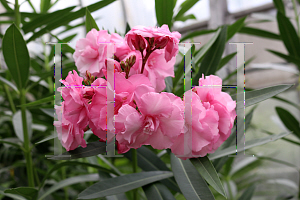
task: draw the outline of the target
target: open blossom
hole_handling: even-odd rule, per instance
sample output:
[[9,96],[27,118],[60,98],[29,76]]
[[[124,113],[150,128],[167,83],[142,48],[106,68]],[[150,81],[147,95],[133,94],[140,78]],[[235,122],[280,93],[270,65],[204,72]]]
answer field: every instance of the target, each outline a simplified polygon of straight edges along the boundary
[[68,151],[76,149],[80,144],[84,149],[87,146],[85,140],[83,139],[84,133],[83,129],[79,127],[77,123],[72,123],[65,118],[65,114],[63,112],[65,104],[65,102],[62,102],[62,106],[55,106],[56,113],[58,118],[58,121],[54,121],[54,125],[56,128],[58,135],[58,137],[63,147]]
[[62,92],[62,96],[64,100],[64,107],[63,113],[64,111],[64,116],[69,122],[73,124],[77,124],[80,128],[85,128],[88,124],[88,101],[84,96],[84,94],[90,89],[83,87],[82,83],[83,79],[83,78],[78,76],[77,72],[74,69],[72,74],[71,70],[65,80],[61,80],[61,82],[66,86],[62,88],[57,89]]
[[[222,85],[222,80],[218,77],[212,75],[204,79],[203,75],[199,82],[199,86],[193,87],[191,107],[192,105],[192,121],[186,117],[184,130],[176,140],[171,148],[172,152],[183,159],[195,157],[202,157],[209,153],[213,153],[230,135],[234,120],[236,116],[235,108],[236,104],[228,94],[221,91]],[[193,144],[190,146],[188,145],[186,149],[184,149],[184,139],[187,139],[187,144]]]
[[[154,43],[153,45],[164,49],[165,51],[165,58],[168,63],[172,58],[173,57],[175,57],[178,52],[178,47],[179,39],[181,35],[178,31],[170,32],[170,31],[167,25],[162,25],[162,27],[152,28],[154,27],[137,26],[133,28],[126,34],[125,39],[128,45],[132,50],[134,49],[138,50],[137,48],[138,44],[142,45],[143,43],[147,44],[147,42],[145,38],[154,38]],[[138,37],[141,36],[143,37]]]
[[159,94],[154,92],[147,92],[142,95],[138,94],[139,98],[136,103],[139,110],[139,112],[134,108],[128,105],[123,105],[120,109],[115,118],[116,138],[120,144],[130,148],[138,148],[142,145],[150,145],[154,148],[159,149],[163,149],[171,147],[175,139],[180,133],[183,126],[183,116],[181,110],[177,104],[179,102],[173,103],[176,95],[163,93]]
[[[74,60],[78,70],[83,77],[87,70],[94,76],[99,77],[103,77],[103,73],[102,71],[105,67],[105,61],[107,57],[107,43],[122,42],[117,36],[116,32],[113,37],[105,30],[96,31],[98,30],[93,29],[87,33],[86,38],[81,39],[77,41],[75,51],[73,55]],[[122,48],[126,50],[126,46],[123,45],[118,48],[122,49]],[[113,53],[108,58],[113,58]]]
[[[106,119],[107,113],[107,88],[106,90],[107,81],[101,78],[97,78],[92,84],[94,93],[92,101],[89,105],[89,110],[90,126],[94,134],[98,136],[99,138],[104,139],[106,138],[106,129],[107,125],[105,124],[112,122],[113,119]],[[137,74],[130,77],[126,80],[124,73],[116,72],[115,75],[115,101],[114,114],[117,114],[121,106],[127,104],[131,106],[135,106],[133,100],[134,95],[136,86],[141,85],[150,87],[152,85],[149,81],[145,76],[141,74]],[[108,89],[113,91],[113,89],[108,83]],[[101,87],[94,87],[99,86]]]

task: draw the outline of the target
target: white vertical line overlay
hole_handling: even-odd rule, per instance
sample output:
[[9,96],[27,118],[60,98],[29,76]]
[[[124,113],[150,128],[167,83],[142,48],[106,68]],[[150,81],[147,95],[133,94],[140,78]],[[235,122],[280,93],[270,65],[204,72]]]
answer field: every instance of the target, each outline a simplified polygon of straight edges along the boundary
[[[242,126],[243,127],[244,133],[244,154],[245,156],[245,72],[244,74],[245,68],[245,45],[248,44],[254,44],[251,42],[235,42],[233,43],[228,43],[231,44],[236,44],[237,46],[237,62],[236,60],[237,65],[237,69],[241,66],[243,66],[243,70],[237,70],[237,89],[236,102],[244,102],[244,109],[236,109],[237,119],[237,130],[242,130]],[[236,155],[237,153],[237,146],[239,142],[240,141],[236,141]],[[243,96],[237,95],[241,93],[243,93],[244,94]]]

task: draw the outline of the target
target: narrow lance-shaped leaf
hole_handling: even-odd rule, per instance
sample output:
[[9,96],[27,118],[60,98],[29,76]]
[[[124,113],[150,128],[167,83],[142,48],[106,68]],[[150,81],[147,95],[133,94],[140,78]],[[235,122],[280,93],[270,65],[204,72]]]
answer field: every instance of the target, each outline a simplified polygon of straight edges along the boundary
[[163,24],[167,24],[169,28],[170,30],[172,26],[172,22],[174,2],[173,0],[167,0],[169,1],[163,0],[155,0],[155,9],[157,22],[159,26],[162,26]]
[[27,83],[29,75],[30,59],[28,50],[25,42],[22,35],[19,30],[14,23],[6,30],[6,32],[3,39],[2,46],[4,59],[9,70],[13,80],[15,81],[17,86],[19,90],[25,87]]
[[25,34],[29,32],[33,32],[35,29],[44,25],[46,25],[52,22],[55,20],[61,19],[71,12],[76,6],[72,6],[64,9],[49,13],[44,14],[34,19],[27,23],[22,26],[22,30],[23,30]]
[[227,36],[226,41],[227,41],[233,37],[235,33],[236,33],[244,26],[244,22],[247,17],[247,16],[244,17],[239,19],[234,23],[228,26],[227,32]]
[[147,198],[147,199],[164,200],[176,200],[172,193],[168,190],[166,186],[158,182],[155,183],[146,185],[147,186],[143,186],[143,189]]
[[52,101],[53,103],[54,99],[54,96],[50,96],[45,98],[29,103],[25,104],[23,104],[17,107],[30,107],[39,105],[45,103],[51,102]]
[[273,0],[273,4],[275,5],[276,9],[284,15],[285,15],[285,8],[284,4],[282,0]]
[[56,183],[51,187],[47,189],[44,193],[40,193],[38,200],[42,200],[46,197],[54,192],[67,186],[79,183],[81,183],[95,181],[99,180],[99,175],[97,174],[89,174],[87,175],[83,175],[71,177],[63,180],[57,183]]
[[252,185],[246,189],[243,193],[238,200],[251,200],[254,193],[255,189],[256,186],[254,185]]
[[34,188],[30,187],[19,187],[17,188],[13,188],[5,190],[4,193],[16,194],[24,197],[29,200],[35,200],[37,196],[38,192],[38,190]]
[[237,32],[241,33],[251,35],[257,36],[269,39],[272,39],[281,40],[281,36],[277,34],[267,31],[255,28],[249,27],[243,27]]
[[81,158],[93,156],[106,153],[106,143],[104,142],[95,141],[97,142],[92,142],[86,145],[88,146],[84,148],[80,147],[79,147],[73,150],[63,153],[63,154],[51,157],[50,159],[57,160],[67,160]]
[[[141,146],[143,147],[137,149],[137,159],[138,165],[142,170],[147,171],[168,171],[170,170],[162,160],[154,153],[150,150],[148,149],[144,146]],[[173,177],[159,181],[168,187],[169,188],[175,191],[180,193],[181,192],[176,183],[175,179]],[[132,160],[132,155],[130,150],[129,152],[125,153],[124,156],[131,160]]]
[[180,9],[176,16],[174,18],[175,21],[179,21],[189,9],[190,9],[200,0],[186,0],[188,1],[184,1],[180,6]]
[[297,66],[300,71],[300,61],[299,57],[297,57],[289,55],[284,54],[273,50],[268,49],[266,50],[284,59],[288,62],[295,63],[293,64],[297,65]]
[[[22,119],[21,112],[19,109],[13,116],[12,122],[13,124],[14,130],[18,138],[23,142],[24,142],[24,137],[23,130]],[[29,138],[31,138],[32,132],[32,117],[31,113],[27,110],[26,111],[27,126],[28,134]]]
[[156,181],[171,177],[173,176],[173,172],[158,171],[154,171],[156,172],[142,172],[138,173],[130,174],[109,179],[106,179],[95,184],[87,188],[82,192],[78,195],[78,199],[90,199],[102,197],[121,193],[126,192],[131,190],[148,184]]
[[86,29],[86,33],[87,33],[93,29],[94,27],[98,32],[99,30],[99,29],[96,23],[89,10],[88,9],[87,7],[86,10],[86,23],[85,21]]
[[172,153],[171,154],[171,162],[172,170],[174,174],[174,176],[182,192],[186,199],[191,200],[213,200],[215,199],[207,184],[190,161],[191,160],[183,160],[177,157]]
[[[282,84],[284,85],[279,85],[265,88],[257,90],[250,91],[245,93],[245,107],[247,107],[255,104],[265,100],[282,92],[288,89],[294,85]],[[243,109],[244,107],[244,101],[242,100],[243,101],[237,102],[237,105],[236,109]],[[236,94],[240,96],[242,97],[238,99],[243,99],[244,97],[244,93],[239,93],[241,94]],[[231,95],[232,99],[235,100],[236,100],[236,95]]]
[[300,140],[300,124],[298,120],[288,111],[280,107],[276,107],[276,111],[281,120],[287,129],[293,132],[293,134],[299,138]]
[[[76,19],[84,16],[86,8],[81,8],[80,10],[73,12],[68,13],[64,18],[59,20],[55,20],[47,25],[45,28],[43,28],[39,31],[33,34],[27,41],[28,42],[32,41],[37,38],[50,31],[56,28],[66,24]],[[116,0],[103,0],[88,6],[87,7],[91,13],[106,6],[114,2]]]
[[220,62],[224,51],[226,40],[227,26],[225,25],[221,30],[221,31],[218,37],[214,43],[207,52],[201,63],[200,69],[198,71],[195,78],[193,78],[193,85],[197,85],[198,82],[202,75],[203,74],[206,76],[208,76],[215,73]]
[[208,158],[207,156],[203,157],[195,158],[190,159],[190,160],[204,179],[218,192],[226,198],[226,194],[223,186],[215,169],[211,162]]
[[277,17],[278,27],[284,44],[287,50],[291,56],[293,56],[300,57],[300,42],[295,29],[293,25],[289,19],[280,12],[277,12]]
[[283,133],[276,135],[268,136],[263,138],[255,139],[248,141],[246,141],[246,145],[244,146],[241,145],[236,148],[236,145],[235,145],[214,153],[208,156],[210,160],[215,159],[222,157],[227,156],[234,153],[246,150],[253,147],[265,144],[269,142],[275,141],[290,134],[292,132],[286,132],[288,133]]

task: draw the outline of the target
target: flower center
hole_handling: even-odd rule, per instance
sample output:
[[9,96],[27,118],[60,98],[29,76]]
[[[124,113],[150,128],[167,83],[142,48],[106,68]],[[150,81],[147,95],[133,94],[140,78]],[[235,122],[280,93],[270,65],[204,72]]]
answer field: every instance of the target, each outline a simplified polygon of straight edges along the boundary
[[153,132],[157,130],[159,123],[160,122],[156,120],[149,116],[146,116],[145,120],[144,121],[144,130],[143,128],[144,133],[151,135],[153,134]]

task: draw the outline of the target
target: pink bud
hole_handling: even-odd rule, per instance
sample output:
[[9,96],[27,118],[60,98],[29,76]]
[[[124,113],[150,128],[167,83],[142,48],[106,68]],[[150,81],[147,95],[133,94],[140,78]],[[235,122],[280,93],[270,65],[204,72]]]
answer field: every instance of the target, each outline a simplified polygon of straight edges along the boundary
[[155,44],[156,48],[157,48],[161,49],[165,47],[169,41],[169,38],[167,37],[159,37],[155,38]]

